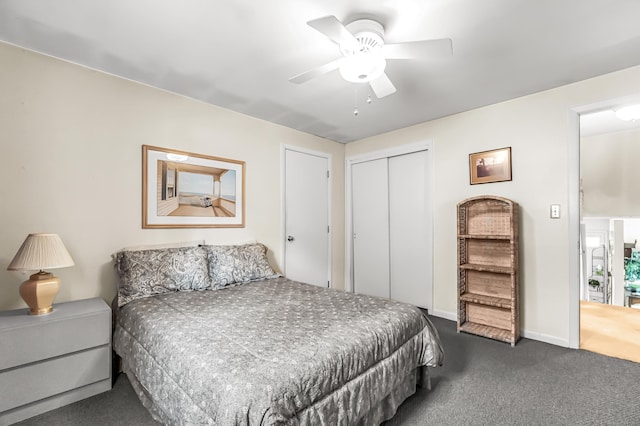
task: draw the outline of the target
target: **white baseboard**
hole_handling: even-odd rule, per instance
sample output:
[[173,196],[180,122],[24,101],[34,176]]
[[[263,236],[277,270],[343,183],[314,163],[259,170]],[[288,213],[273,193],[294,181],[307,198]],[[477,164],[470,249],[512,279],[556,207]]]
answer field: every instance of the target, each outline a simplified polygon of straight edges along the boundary
[[535,340],[554,345],[564,347],[569,347],[569,343],[567,339],[563,339],[558,337],[544,334],[525,330],[521,330],[521,336],[533,340]]
[[452,312],[437,310],[434,309],[433,312],[430,312],[431,315],[438,317],[446,319],[453,321],[457,321],[457,314],[456,312]]
[[[558,337],[535,332],[530,331],[526,330],[521,330],[521,336],[528,339],[535,340],[554,345],[564,347],[569,347],[569,343],[567,339],[558,338]],[[434,316],[442,318],[453,321],[457,321],[457,313],[453,312],[438,310],[433,310],[430,314]]]

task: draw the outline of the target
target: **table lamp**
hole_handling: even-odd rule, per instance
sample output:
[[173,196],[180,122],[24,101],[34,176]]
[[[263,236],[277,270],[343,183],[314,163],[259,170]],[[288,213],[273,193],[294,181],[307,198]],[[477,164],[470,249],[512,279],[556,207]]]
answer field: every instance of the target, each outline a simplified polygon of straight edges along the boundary
[[60,238],[57,234],[49,234],[39,233],[37,234],[29,234],[6,270],[40,270],[20,285],[20,294],[22,298],[29,307],[30,315],[38,315],[47,314],[53,311],[52,303],[59,289],[60,279],[43,270],[73,266],[74,262]]

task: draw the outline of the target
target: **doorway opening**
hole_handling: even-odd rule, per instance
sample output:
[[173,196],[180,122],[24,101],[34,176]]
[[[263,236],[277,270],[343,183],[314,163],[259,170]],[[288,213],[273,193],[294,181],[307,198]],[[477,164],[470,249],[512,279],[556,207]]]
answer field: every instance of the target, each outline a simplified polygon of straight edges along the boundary
[[[578,178],[579,268],[578,287],[574,294],[579,300],[579,348],[640,363],[640,244],[640,197],[636,197],[634,169],[634,160],[640,153],[640,122],[624,122],[615,116],[616,109],[632,103],[640,103],[640,95],[605,102],[579,112],[579,135],[577,149],[579,153]],[[638,298],[634,298],[637,287]]]

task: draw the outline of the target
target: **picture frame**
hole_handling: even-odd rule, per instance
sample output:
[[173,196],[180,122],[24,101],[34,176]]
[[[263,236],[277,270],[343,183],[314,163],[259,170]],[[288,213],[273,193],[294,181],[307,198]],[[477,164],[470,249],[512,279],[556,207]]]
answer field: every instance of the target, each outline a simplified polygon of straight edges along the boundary
[[489,183],[508,181],[512,181],[511,146],[503,148],[469,154],[469,159],[470,185]]
[[142,145],[143,171],[142,194],[142,228],[186,228],[245,227],[245,162],[236,160],[158,147],[146,145]]

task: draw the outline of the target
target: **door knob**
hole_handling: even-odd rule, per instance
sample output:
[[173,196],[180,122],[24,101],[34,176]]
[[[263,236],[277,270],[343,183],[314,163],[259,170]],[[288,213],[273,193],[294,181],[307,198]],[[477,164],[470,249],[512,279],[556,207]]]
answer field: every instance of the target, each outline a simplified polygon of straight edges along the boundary
[[292,242],[294,239],[294,237],[292,236],[288,236],[287,239],[287,241]]

